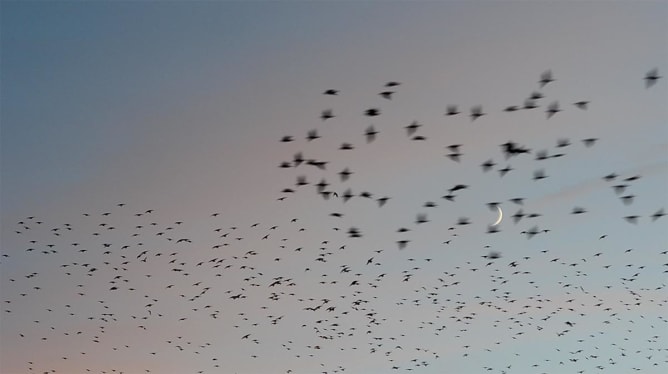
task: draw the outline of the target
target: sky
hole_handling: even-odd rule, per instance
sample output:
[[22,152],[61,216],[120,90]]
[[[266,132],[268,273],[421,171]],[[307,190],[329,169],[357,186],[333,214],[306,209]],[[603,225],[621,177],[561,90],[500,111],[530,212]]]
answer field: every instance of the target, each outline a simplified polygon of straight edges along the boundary
[[[561,373],[565,372],[664,373],[668,367],[667,273],[668,264],[668,158],[668,4],[664,1],[514,1],[145,2],[1,1],[0,18],[0,253],[0,372],[5,373],[389,373]],[[527,153],[506,154],[501,145],[510,142]],[[526,99],[540,92],[534,109],[525,109]],[[485,114],[474,120],[469,114],[476,105]],[[370,126],[379,133],[371,141],[364,136]],[[338,174],[347,167],[353,173],[345,182]],[[324,180],[328,199],[314,186]],[[405,128],[413,123],[420,125],[413,134]],[[451,104],[461,113],[445,115]],[[311,129],[321,137],[306,140]]]

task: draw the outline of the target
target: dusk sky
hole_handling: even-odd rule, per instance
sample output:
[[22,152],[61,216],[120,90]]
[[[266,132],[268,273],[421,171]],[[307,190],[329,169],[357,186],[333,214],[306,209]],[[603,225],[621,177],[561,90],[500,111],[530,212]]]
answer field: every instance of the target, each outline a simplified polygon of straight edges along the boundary
[[1,1],[0,16],[1,231],[0,244],[0,373],[33,373],[392,373],[668,373],[668,150],[668,3],[664,1],[453,1],[155,2]]

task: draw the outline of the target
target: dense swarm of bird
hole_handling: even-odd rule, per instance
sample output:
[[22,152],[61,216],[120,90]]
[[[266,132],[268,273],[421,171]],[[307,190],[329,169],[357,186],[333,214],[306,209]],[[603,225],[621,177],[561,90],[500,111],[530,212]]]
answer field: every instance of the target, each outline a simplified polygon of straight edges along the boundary
[[[411,252],[424,227],[435,224],[430,213],[448,209],[476,187],[457,181],[443,187],[442,205],[438,196],[424,196],[423,203],[407,215],[404,226],[382,233],[393,246],[385,248],[369,248],[355,245],[371,230],[348,214],[353,203],[383,212],[399,198],[357,186],[354,164],[332,169],[337,160],[326,161],[300,150],[299,136],[287,135],[279,139],[293,158],[278,165],[296,182],[279,190],[278,204],[287,204],[307,195],[324,198],[331,210],[318,213],[334,226],[329,235],[308,238],[313,223],[294,217],[287,221],[260,220],[250,224],[235,221],[233,212],[217,212],[207,215],[208,235],[191,237],[187,221],[164,222],[152,210],[121,204],[99,213],[84,213],[81,223],[45,222],[33,215],[18,221],[15,231],[24,247],[2,249],[1,269],[7,274],[14,261],[38,261],[38,271],[10,276],[3,286],[3,324],[32,324],[6,340],[26,341],[36,354],[24,365],[27,373],[65,372],[57,362],[76,362],[78,372],[131,373],[133,369],[123,366],[124,351],[140,355],[146,373],[165,355],[188,357],[198,354],[201,365],[188,372],[237,372],[225,363],[228,357],[245,355],[248,361],[274,361],[279,357],[290,357],[295,366],[271,367],[272,372],[360,372],[355,361],[371,357],[383,362],[386,371],[417,371],[435,366],[450,373],[442,355],[480,362],[479,372],[554,372],[555,364],[560,372],[657,372],[668,366],[666,277],[668,273],[667,248],[643,248],[662,260],[658,263],[636,263],[630,249],[607,251],[594,246],[574,256],[552,249],[536,250],[532,256],[518,256],[501,246],[487,245],[463,263],[441,263],[426,251]],[[549,171],[555,157],[574,163],[561,149],[579,146],[564,135],[551,150],[508,140],[491,150],[481,161],[469,160],[466,144],[444,144],[452,166],[468,164],[478,172],[490,173],[500,184],[511,170],[531,188],[559,177]],[[643,181],[640,175],[599,171],[611,204],[621,199],[618,218],[629,222],[629,236],[641,225],[656,225],[666,215],[664,207],[642,212],[632,211],[636,195],[627,191]],[[517,207],[507,231],[512,238],[537,241],[551,236],[561,228],[543,227],[545,211],[533,212],[532,198],[512,196],[502,202],[486,203],[490,209]],[[454,214],[441,232],[440,250],[453,250],[462,236],[497,234],[502,228]],[[522,367],[518,358],[523,352],[505,353],[504,343],[520,340],[550,345],[553,363],[534,354],[531,367]],[[538,86],[521,105],[508,106],[498,112],[518,112],[538,108],[547,95],[541,92],[559,83],[550,69],[539,75]],[[384,131],[379,122],[357,131],[359,138],[340,143],[339,149],[354,153],[378,140]],[[115,329],[132,329],[156,337],[148,344],[109,338]],[[595,208],[571,205],[556,213],[582,224]],[[378,94],[388,106],[401,99],[401,82],[387,82]],[[471,107],[467,125],[474,126],[494,116],[494,111],[479,104]],[[418,133],[428,126],[416,120],[402,126],[409,140],[431,141]],[[546,118],[553,122],[572,106],[562,107],[556,99],[545,106]],[[201,340],[202,334],[188,334],[201,325],[234,344],[221,348],[221,339]],[[654,330],[636,332],[632,317],[638,313],[653,319]],[[97,354],[112,358],[108,366],[89,368],[86,357]],[[439,336],[448,349],[420,344],[425,335]],[[385,108],[373,106],[358,115],[379,120]],[[327,135],[314,128],[305,135],[306,143],[322,141]],[[643,77],[648,90],[661,78],[655,68]],[[623,233],[596,233],[591,237],[602,244]],[[581,139],[581,152],[594,151],[597,138]],[[319,118],[328,123],[338,121],[333,109],[323,109]],[[508,362],[486,361],[485,354],[502,351]],[[596,271],[606,283],[602,288],[586,279]],[[460,116],[459,104],[449,104],[445,116]],[[574,102],[575,109],[593,110],[588,99]],[[391,300],[377,297],[378,288],[393,290]],[[321,92],[330,99],[344,94],[332,87]],[[628,258],[625,267],[609,265],[613,258]],[[49,326],[42,322],[58,314],[61,325]],[[525,166],[514,168],[507,162],[523,157]],[[40,360],[47,349],[63,357]],[[344,354],[357,359],[334,361],[330,357]],[[63,295],[57,299],[49,298],[50,291]],[[637,286],[639,278],[653,287]],[[304,269],[293,266],[308,259]],[[472,291],[478,287],[489,288],[489,292]],[[644,344],[628,344],[630,337]],[[607,293],[589,292],[590,286]],[[615,328],[614,340],[606,335]],[[558,274],[548,280],[544,274]]]

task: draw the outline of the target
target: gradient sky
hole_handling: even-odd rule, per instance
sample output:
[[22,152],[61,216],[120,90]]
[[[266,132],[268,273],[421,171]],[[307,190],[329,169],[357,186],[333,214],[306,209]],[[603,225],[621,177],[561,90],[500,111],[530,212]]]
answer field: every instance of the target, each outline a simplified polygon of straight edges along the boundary
[[[668,205],[668,89],[665,77],[648,89],[643,79],[648,71],[668,72],[668,2],[27,2],[1,2],[1,255],[0,372],[5,373],[287,373],[387,373],[395,370],[423,373],[529,373],[548,372],[665,373],[668,367],[667,277],[668,217],[650,218]],[[312,185],[294,187],[299,175],[312,184],[326,178],[330,191],[391,197],[384,207],[364,197],[322,199]],[[308,159],[329,161],[324,171],[309,165],[279,169],[299,151]],[[506,106],[521,105],[533,90],[544,94],[536,109],[504,112]],[[499,145],[511,140],[533,150],[506,160]],[[487,202],[500,202],[506,216],[495,234],[485,232],[496,217]],[[403,128],[415,120],[425,141],[411,140]],[[390,101],[378,96],[388,81],[401,82]],[[451,202],[441,198],[455,184],[469,185]],[[451,144],[461,144],[459,163],[445,157]],[[520,210],[541,215],[514,223],[510,216]],[[366,143],[363,132],[371,124],[379,131],[376,141]],[[468,115],[474,105],[481,105],[486,115],[472,122]],[[545,109],[557,100],[562,111],[547,120]],[[541,89],[538,80],[548,69],[556,79]],[[536,227],[549,230],[530,239],[520,232]],[[446,105],[457,104],[462,114],[445,117]],[[535,161],[539,150],[564,156]],[[337,173],[347,167],[355,173],[343,183]],[[490,158],[497,165],[486,173],[479,165]],[[313,128],[323,137],[310,142],[304,139]],[[322,122],[320,113],[330,108],[336,117]],[[430,222],[416,225],[416,214],[426,213]],[[380,117],[365,117],[368,108],[380,108]],[[349,238],[350,227],[360,228],[362,238]],[[572,145],[557,149],[557,139],[569,139]],[[308,311],[324,298],[331,300],[317,311]],[[338,150],[342,142],[353,143],[354,151]],[[510,165],[514,169],[501,179],[498,170]],[[498,260],[482,258],[492,251],[502,254]],[[459,217],[468,217],[472,225],[456,225]],[[531,180],[540,168],[549,178]],[[570,214],[575,206],[587,209],[583,215]],[[322,95],[327,88],[341,91],[335,96]],[[612,172],[619,176],[612,182],[601,179]],[[610,186],[628,184],[619,195]],[[573,102],[591,101],[584,111]],[[508,199],[525,197],[523,207]],[[580,140],[598,138],[590,148]],[[639,215],[636,225],[622,217]],[[411,241],[399,251],[397,240]],[[294,142],[278,141],[289,134]]]

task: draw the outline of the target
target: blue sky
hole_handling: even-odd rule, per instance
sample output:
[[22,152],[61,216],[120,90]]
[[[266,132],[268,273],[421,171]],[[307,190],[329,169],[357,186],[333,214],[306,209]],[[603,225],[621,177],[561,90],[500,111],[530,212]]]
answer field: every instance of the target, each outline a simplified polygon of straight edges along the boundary
[[[653,221],[649,216],[668,207],[668,119],[666,78],[646,89],[643,78],[649,70],[668,71],[668,9],[663,2],[20,2],[2,1],[1,120],[2,290],[1,356],[2,372],[105,372],[237,372],[241,373],[388,372],[395,366],[423,373],[552,372],[586,370],[663,372],[667,364],[665,306],[666,216]],[[325,178],[340,196],[347,189],[390,197],[385,207],[358,195],[344,204],[340,198],[322,199],[312,186],[294,187],[298,175],[314,184]],[[285,169],[277,167],[301,151],[307,159],[327,160],[326,171],[307,165]],[[520,105],[533,90],[544,94],[537,109],[503,112],[508,105]],[[511,140],[532,150],[531,154],[505,159],[499,145]],[[485,233],[497,216],[485,203],[499,201],[505,215],[498,234]],[[328,298],[335,311],[308,311],[310,299]],[[425,141],[410,140],[404,127],[415,121],[423,125],[417,132]],[[441,198],[455,184],[469,185],[451,202]],[[388,81],[398,81],[391,101],[378,96]],[[451,144],[461,144],[460,163],[445,158]],[[510,217],[519,210],[540,215],[514,224]],[[374,142],[365,143],[364,130],[372,124],[380,133]],[[471,122],[468,109],[481,104],[486,115]],[[521,232],[535,227],[550,230],[529,240]],[[292,286],[267,287],[277,276],[293,280]],[[565,155],[542,161],[534,160],[539,150]],[[541,89],[538,80],[549,69],[556,79]],[[563,110],[547,120],[546,107],[556,101]],[[340,182],[337,173],[348,166],[354,173],[348,182]],[[462,114],[445,117],[446,106],[457,104]],[[315,128],[323,137],[309,143],[304,137]],[[348,238],[349,227],[360,228],[363,238]],[[490,158],[497,164],[487,173],[479,165]],[[380,117],[363,116],[368,108],[380,108]],[[336,116],[324,122],[318,117],[327,108]],[[493,261],[482,258],[493,250],[503,257]],[[209,260],[224,258],[224,273]],[[578,326],[561,336],[566,320]],[[469,217],[472,225],[456,226],[459,217]],[[415,224],[419,213],[426,213],[430,222]],[[330,87],[341,91],[335,97],[321,94]],[[355,145],[352,151],[338,150],[343,141]],[[589,137],[599,139],[591,148],[580,141]],[[575,108],[573,102],[590,101],[586,110]],[[573,207],[585,207],[587,214],[571,215]],[[405,250],[397,250],[397,240],[410,240]],[[629,224],[622,217],[638,215],[638,224]],[[501,179],[498,170],[507,166],[514,169]],[[508,201],[516,197],[526,198],[523,207]],[[540,168],[549,178],[531,180]],[[610,186],[628,184],[619,195]],[[179,263],[188,276],[170,270]],[[614,182],[601,179],[611,173],[619,174]],[[565,137],[571,146],[555,147]],[[288,134],[294,142],[278,142]]]

